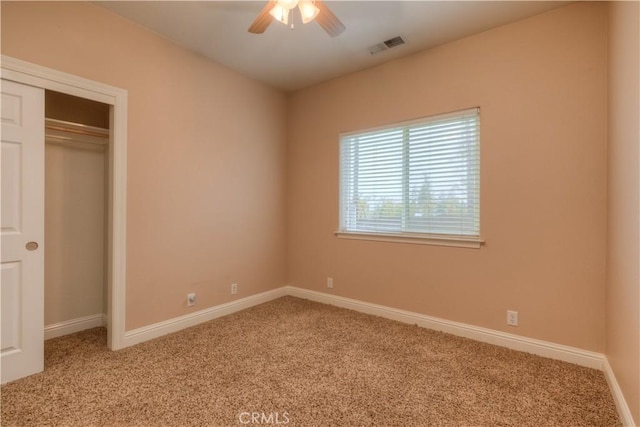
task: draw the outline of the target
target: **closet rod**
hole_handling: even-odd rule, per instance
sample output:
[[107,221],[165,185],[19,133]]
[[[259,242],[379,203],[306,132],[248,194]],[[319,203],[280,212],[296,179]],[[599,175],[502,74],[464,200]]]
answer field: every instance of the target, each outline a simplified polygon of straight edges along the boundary
[[46,140],[57,140],[61,142],[88,144],[99,146],[104,146],[109,145],[107,141],[101,142],[103,141],[88,140],[86,139],[80,140],[69,137],[60,136],[56,135],[46,134]]
[[67,132],[97,137],[109,137],[109,130],[107,129],[65,121],[55,119],[45,118],[45,129]]
[[106,129],[53,119],[45,118],[45,139],[49,142],[59,144],[71,144],[77,146],[77,144],[85,144],[104,147],[108,145],[109,138],[109,131]]

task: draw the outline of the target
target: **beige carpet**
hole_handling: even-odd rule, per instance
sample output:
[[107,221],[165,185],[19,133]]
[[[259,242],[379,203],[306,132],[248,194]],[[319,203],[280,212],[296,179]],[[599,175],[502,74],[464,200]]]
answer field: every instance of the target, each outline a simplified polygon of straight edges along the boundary
[[601,372],[350,311],[290,297],[286,297],[115,353],[106,349],[106,330],[99,328],[45,342],[45,372],[2,386],[2,426],[74,426],[78,425],[195,426],[287,425],[294,426],[427,426],[431,425],[600,426],[620,425],[611,396]]

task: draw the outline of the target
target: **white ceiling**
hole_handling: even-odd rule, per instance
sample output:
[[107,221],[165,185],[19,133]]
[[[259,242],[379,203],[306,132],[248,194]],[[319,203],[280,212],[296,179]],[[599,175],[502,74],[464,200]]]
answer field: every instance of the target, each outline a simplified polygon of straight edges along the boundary
[[[324,1],[346,27],[345,32],[333,39],[315,22],[303,26],[298,15],[294,19],[295,26],[293,30],[275,20],[262,35],[250,34],[247,29],[265,5],[266,1],[104,1],[96,3],[161,35],[187,48],[254,79],[262,81],[277,88],[290,91],[302,88],[476,33],[544,12],[569,3],[555,1]],[[374,55],[369,54],[369,47],[399,35],[405,39],[406,44]]]

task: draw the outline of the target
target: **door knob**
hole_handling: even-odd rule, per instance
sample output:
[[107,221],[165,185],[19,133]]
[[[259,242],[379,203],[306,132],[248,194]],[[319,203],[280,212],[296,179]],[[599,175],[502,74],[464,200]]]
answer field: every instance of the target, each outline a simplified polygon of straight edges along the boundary
[[28,251],[33,251],[37,249],[38,249],[39,246],[37,242],[33,241],[26,243],[26,245],[25,246]]

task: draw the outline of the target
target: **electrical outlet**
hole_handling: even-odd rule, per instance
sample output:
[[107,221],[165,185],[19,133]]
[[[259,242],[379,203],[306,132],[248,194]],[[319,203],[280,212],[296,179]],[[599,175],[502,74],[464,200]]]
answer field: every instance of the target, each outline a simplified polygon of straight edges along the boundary
[[514,326],[518,326],[518,312],[509,310],[507,312],[507,325]]
[[329,277],[328,279],[327,277],[327,288],[332,289],[333,289],[333,279]]
[[196,294],[194,293],[189,293],[187,296],[187,306],[194,306],[196,303]]
[[232,283],[234,284],[231,284],[231,294],[233,295],[237,294],[238,285],[236,283]]

